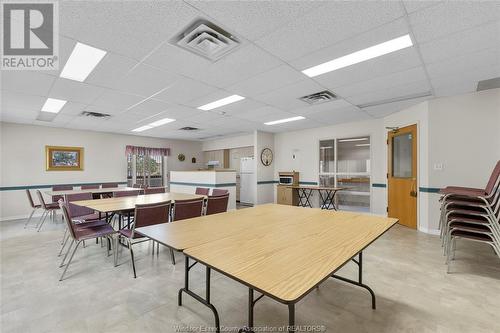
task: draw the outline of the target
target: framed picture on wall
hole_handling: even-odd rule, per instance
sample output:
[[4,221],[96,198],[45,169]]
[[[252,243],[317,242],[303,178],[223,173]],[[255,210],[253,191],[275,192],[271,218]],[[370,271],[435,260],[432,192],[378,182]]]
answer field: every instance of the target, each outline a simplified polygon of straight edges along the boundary
[[83,159],[84,147],[75,147],[53,146],[45,146],[46,158],[46,171],[79,171],[83,170]]

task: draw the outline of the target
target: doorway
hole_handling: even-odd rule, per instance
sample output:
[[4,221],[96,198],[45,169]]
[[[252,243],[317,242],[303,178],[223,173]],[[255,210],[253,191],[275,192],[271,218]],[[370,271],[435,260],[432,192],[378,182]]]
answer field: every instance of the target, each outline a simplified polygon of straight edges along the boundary
[[417,124],[408,126],[389,131],[387,140],[388,148],[388,217],[399,218],[399,223],[410,228],[417,229],[417,199],[418,195],[417,184]]

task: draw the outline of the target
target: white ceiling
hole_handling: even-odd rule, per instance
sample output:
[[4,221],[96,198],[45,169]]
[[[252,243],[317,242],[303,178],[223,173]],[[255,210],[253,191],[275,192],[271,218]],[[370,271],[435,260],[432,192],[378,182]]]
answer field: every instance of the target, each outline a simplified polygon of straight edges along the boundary
[[[365,2],[261,1],[176,1],[124,2],[60,2],[60,48],[61,70],[77,41],[106,50],[107,54],[84,83],[59,78],[59,71],[1,71],[2,96],[0,117],[4,121],[171,138],[202,139],[241,134],[255,130],[279,132],[382,117],[429,98],[452,95],[475,91],[478,81],[500,76],[500,2],[442,2],[420,1]],[[170,44],[171,39],[195,20],[201,18],[211,21],[237,36],[242,42],[238,49],[214,63]],[[408,33],[412,36],[414,46],[394,53],[325,74],[311,79],[302,74],[300,70]],[[58,115],[50,122],[37,121],[40,110],[47,97],[63,99],[69,101]],[[298,97],[328,89],[339,96],[339,100],[311,107]],[[246,96],[245,100],[210,111],[199,111],[196,107],[232,94]],[[165,117],[173,118],[178,121],[140,133],[130,133],[132,129]],[[356,106],[394,100],[404,96],[421,94],[429,91],[433,96],[360,108]],[[307,120],[266,127],[263,122],[296,116],[303,115]],[[83,110],[112,114],[108,120],[86,118],[79,115]],[[179,131],[184,126],[199,127],[199,131],[191,132]]]

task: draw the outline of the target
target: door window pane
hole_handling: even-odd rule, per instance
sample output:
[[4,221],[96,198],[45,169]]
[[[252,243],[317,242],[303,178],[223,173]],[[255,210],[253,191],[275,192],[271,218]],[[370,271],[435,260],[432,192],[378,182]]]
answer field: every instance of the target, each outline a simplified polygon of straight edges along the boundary
[[319,165],[319,174],[326,173],[331,173],[335,172],[334,145],[334,140],[324,140],[320,142],[320,150],[319,154],[320,158]]
[[404,133],[393,137],[392,142],[392,176],[400,178],[407,178],[412,177],[412,133]]

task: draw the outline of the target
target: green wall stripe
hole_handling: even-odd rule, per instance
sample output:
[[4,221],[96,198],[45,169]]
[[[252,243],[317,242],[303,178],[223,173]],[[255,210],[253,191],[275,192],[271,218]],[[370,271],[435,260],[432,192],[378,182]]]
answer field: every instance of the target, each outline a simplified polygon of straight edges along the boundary
[[195,186],[204,187],[229,187],[236,186],[236,183],[224,183],[216,184],[200,183],[180,182],[172,182],[171,180],[170,185]]
[[0,187],[0,191],[13,191],[17,190],[36,189],[47,188],[51,188],[54,186],[62,185],[71,186],[94,185],[98,185],[112,183],[116,183],[120,185],[125,185],[128,183],[125,181],[123,182],[103,182],[81,183],[75,183],[57,184],[35,185],[30,185],[12,186],[8,186]]
[[266,181],[258,181],[257,183],[258,185],[267,184],[274,184],[279,182],[275,180],[268,180]]
[[318,185],[318,183],[317,182],[307,181],[299,181],[299,184],[302,185]]
[[386,184],[380,183],[372,183],[372,187],[379,188],[386,188]]
[[441,190],[440,188],[424,187],[419,187],[419,191],[421,192],[430,193],[437,193]]

